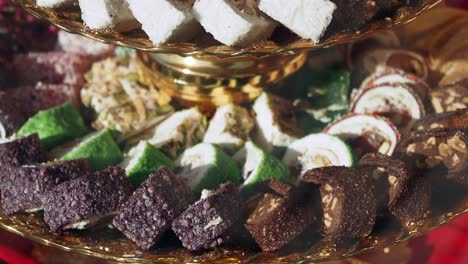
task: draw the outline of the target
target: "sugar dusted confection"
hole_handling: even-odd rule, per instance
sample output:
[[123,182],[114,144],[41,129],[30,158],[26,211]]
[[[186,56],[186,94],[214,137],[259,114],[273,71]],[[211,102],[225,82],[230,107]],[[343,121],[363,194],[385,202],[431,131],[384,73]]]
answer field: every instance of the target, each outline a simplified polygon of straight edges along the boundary
[[179,177],[174,175],[167,167],[162,167],[151,175],[134,193],[127,202],[121,205],[118,213],[113,222],[114,226],[126,235],[130,239],[136,243],[142,250],[147,250],[151,248],[163,234],[170,227],[172,220],[185,210],[193,201],[193,195],[187,185]]
[[42,200],[44,195],[50,190],[60,183],[83,176],[89,172],[89,165],[86,159],[77,160],[61,162],[63,161],[34,165],[27,165],[10,169],[8,173],[2,178],[1,193],[1,198],[3,212],[7,214],[11,214],[19,212],[30,212],[42,210],[43,206]]
[[261,0],[258,8],[272,18],[280,22],[284,25],[303,38],[310,39],[316,43],[318,43],[331,22],[333,17],[333,14],[336,9],[336,5],[332,1],[326,0]]
[[[152,42],[156,45],[164,44],[166,42],[179,42],[191,40],[191,39],[202,30],[201,26],[193,16],[191,10],[195,0],[127,0],[131,10],[136,18],[142,25],[143,30],[146,32]],[[156,11],[158,15],[154,15]]]
[[81,11],[84,24],[91,29],[102,29],[111,28],[121,32],[131,31],[132,30],[140,27],[140,24],[135,19],[126,0],[78,0]]
[[90,69],[91,65],[90,61],[85,57],[80,55],[58,51],[41,53],[16,54],[14,58],[13,65],[19,85],[35,85],[39,82],[47,83],[72,85],[76,89],[81,89],[84,83],[83,74]]
[[69,5],[73,4],[77,2],[77,0],[36,0],[36,4],[39,6],[44,7],[56,7]]
[[247,46],[261,40],[268,39],[271,35],[277,24],[273,21],[262,14],[258,8],[259,0],[221,0],[217,1],[207,0],[196,0],[192,11],[194,16],[201,24],[207,32],[212,34],[216,40],[226,45],[233,46]]
[[53,232],[59,232],[66,229],[84,229],[96,223],[105,218],[115,214],[118,209],[128,198],[132,192],[132,187],[126,176],[124,171],[118,167],[110,167],[105,170],[93,173],[87,175],[61,184],[57,186],[46,195],[44,201],[44,219]]
[[72,34],[62,30],[58,31],[58,49],[66,52],[78,54],[88,57],[92,61],[98,61],[109,57],[113,55],[116,48],[114,45],[102,43],[76,34]]
[[217,189],[211,191],[207,190],[203,191],[201,199],[185,211],[172,222],[172,229],[182,242],[184,247],[191,251],[199,251],[205,249],[212,249],[223,244],[227,239],[227,232],[241,217],[241,212],[240,195],[238,190],[232,183],[228,182],[219,186]]

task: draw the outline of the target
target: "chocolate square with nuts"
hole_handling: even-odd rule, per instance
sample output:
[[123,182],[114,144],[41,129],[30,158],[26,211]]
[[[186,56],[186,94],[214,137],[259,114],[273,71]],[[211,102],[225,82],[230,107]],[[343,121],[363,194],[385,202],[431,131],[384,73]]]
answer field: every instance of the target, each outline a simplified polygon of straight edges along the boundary
[[413,166],[425,170],[424,174],[440,177],[444,177],[450,180],[461,184],[468,185],[468,175],[466,172],[468,169],[468,137],[466,133],[460,130],[450,129],[437,129],[429,131],[409,133],[400,143],[396,151],[401,158]]
[[418,120],[413,124],[412,130],[417,131],[426,131],[434,129],[457,129],[464,130],[466,133],[468,130],[468,108],[451,112],[447,112],[438,114],[429,115]]
[[274,251],[281,248],[303,233],[306,228],[315,220],[307,195],[294,187],[276,180],[272,180],[269,184],[274,193],[266,193],[261,200],[254,211],[247,220],[245,226],[254,238],[263,251]]
[[344,167],[324,167],[308,171],[303,177],[303,182],[310,183],[319,184],[322,202],[323,212],[323,227],[324,236],[332,239],[361,237],[369,235],[373,228],[376,217],[376,200],[374,194],[373,187],[370,183],[366,174],[362,174],[356,169]]
[[182,179],[175,175],[166,167],[162,167],[151,175],[134,193],[129,200],[121,205],[118,214],[113,220],[113,224],[130,239],[136,243],[142,250],[147,250],[151,248],[170,226],[171,222],[193,202],[194,198],[190,188],[184,183]]
[[378,215],[383,216],[387,215],[401,196],[404,191],[406,191],[408,183],[410,179],[409,170],[404,162],[383,154],[377,153],[370,153],[363,156],[359,162],[359,171],[363,173],[367,173],[370,180],[374,186],[375,196],[377,200],[377,209]]

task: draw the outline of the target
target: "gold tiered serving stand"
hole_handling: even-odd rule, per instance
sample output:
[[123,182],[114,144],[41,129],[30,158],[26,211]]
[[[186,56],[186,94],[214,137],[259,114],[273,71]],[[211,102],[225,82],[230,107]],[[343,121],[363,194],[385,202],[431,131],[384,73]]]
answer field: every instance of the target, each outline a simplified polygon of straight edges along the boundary
[[[347,31],[328,33],[321,43],[317,44],[292,36],[286,32],[277,32],[270,41],[261,42],[243,49],[223,46],[211,39],[208,34],[202,35],[190,43],[169,44],[155,47],[140,30],[124,33],[108,31],[93,31],[85,27],[80,18],[80,10],[75,8],[59,10],[46,9],[37,7],[34,0],[10,0],[35,16],[46,20],[62,29],[100,41],[136,49],[144,72],[155,84],[184,106],[196,105],[207,110],[229,102],[246,103],[257,97],[261,92],[295,72],[305,63],[308,51],[354,41],[411,21],[423,12],[442,1],[430,0],[422,1],[420,6],[413,8],[402,8],[393,16],[374,21],[359,31]],[[62,235],[52,234],[39,214],[23,214],[12,216],[3,216],[0,210],[0,227],[37,242],[67,251],[128,263],[195,263],[199,262],[216,263],[237,263],[241,262],[264,263],[309,263],[348,257],[378,247],[391,245],[425,233],[468,211],[468,198],[463,187],[447,185],[438,187],[434,195],[443,197],[432,204],[426,216],[406,229],[391,221],[378,222],[376,229],[371,236],[338,243],[322,240],[314,234],[306,234],[278,252],[270,253],[261,253],[255,249],[238,248],[228,246],[201,254],[193,254],[182,248],[178,242],[168,237],[154,249],[148,252],[139,252],[136,246],[115,229],[108,228],[66,233]]]

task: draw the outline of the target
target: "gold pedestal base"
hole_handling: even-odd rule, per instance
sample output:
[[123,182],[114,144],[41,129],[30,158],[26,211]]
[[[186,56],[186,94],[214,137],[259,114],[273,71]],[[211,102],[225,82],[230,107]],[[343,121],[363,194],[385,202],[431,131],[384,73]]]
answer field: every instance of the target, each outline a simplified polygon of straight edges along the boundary
[[211,57],[187,57],[171,54],[139,52],[138,56],[143,65],[144,74],[151,78],[155,85],[172,97],[185,107],[198,106],[204,111],[211,111],[218,106],[230,103],[242,104],[251,101],[260,95],[268,86],[280,81],[294,73],[303,66],[307,58],[307,53],[278,54],[262,57],[242,56],[225,58]]

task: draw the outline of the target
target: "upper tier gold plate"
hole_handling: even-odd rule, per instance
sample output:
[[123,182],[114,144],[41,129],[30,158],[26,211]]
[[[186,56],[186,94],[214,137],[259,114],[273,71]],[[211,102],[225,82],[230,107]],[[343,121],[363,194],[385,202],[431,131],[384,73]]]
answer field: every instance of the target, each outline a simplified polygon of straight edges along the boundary
[[56,10],[48,8],[42,8],[35,5],[35,0],[12,0],[10,1],[21,7],[36,17],[44,19],[64,30],[82,35],[98,41],[110,43],[139,50],[163,53],[173,53],[185,56],[204,55],[211,55],[221,57],[244,55],[261,56],[281,53],[296,52],[301,52],[331,46],[337,44],[351,42],[377,32],[411,21],[421,13],[442,1],[440,0],[422,0],[420,5],[415,7],[405,7],[401,8],[391,17],[387,17],[373,21],[358,31],[351,31],[353,30],[331,33],[324,37],[320,43],[315,44],[309,40],[301,39],[284,30],[277,30],[270,41],[264,41],[243,49],[221,45],[211,38],[209,34],[202,34],[195,39],[190,43],[183,43],[167,44],[155,47],[142,30],[133,31],[128,33],[120,33],[112,31],[97,31],[91,30],[84,25],[81,19],[79,7],[63,10]]

